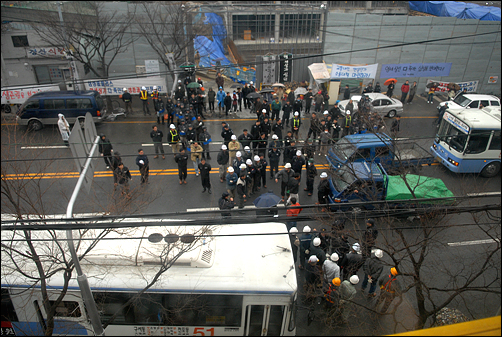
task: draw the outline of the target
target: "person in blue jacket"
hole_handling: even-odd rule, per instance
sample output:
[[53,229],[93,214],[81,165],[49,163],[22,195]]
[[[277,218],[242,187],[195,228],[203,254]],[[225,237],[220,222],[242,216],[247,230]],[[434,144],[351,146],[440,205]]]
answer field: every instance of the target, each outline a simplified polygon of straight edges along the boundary
[[220,86],[216,96],[218,104],[219,113],[223,112],[222,111],[222,108],[224,111],[224,100],[226,96],[226,93],[224,92],[222,87]]

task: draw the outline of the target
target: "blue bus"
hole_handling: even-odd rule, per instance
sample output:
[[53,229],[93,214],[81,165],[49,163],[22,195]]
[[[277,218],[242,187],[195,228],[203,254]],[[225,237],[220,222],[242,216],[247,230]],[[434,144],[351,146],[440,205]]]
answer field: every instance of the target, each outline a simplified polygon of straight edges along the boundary
[[450,170],[459,173],[479,173],[485,177],[492,177],[497,175],[500,171],[501,159],[501,107],[486,107],[482,109],[447,109],[444,114],[439,126],[439,130],[431,147],[431,151],[438,161],[440,162]]

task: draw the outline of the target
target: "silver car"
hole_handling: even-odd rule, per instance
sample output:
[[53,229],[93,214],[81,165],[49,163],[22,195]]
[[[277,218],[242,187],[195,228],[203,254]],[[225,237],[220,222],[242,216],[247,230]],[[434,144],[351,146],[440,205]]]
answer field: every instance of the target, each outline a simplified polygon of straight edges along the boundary
[[[380,116],[386,116],[392,118],[399,114],[403,113],[403,104],[399,100],[392,98],[380,93],[368,93],[364,95],[368,96],[373,107],[374,111],[378,112]],[[349,101],[350,100],[344,100],[339,102],[339,107],[343,115],[345,115],[345,108]],[[352,99],[355,111],[358,108],[357,105],[362,96],[360,95],[353,95]]]

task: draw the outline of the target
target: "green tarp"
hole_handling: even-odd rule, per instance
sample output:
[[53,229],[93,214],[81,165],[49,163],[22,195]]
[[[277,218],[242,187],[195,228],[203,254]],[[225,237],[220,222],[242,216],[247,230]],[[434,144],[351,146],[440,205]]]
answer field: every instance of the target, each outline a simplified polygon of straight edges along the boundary
[[[416,198],[445,198],[449,197],[454,198],[454,194],[447,188],[441,179],[434,178],[416,175],[411,175],[406,175],[406,180],[411,189],[413,190]],[[386,200],[395,200],[414,199],[412,194],[401,176],[388,176],[389,182]],[[450,202],[454,200],[453,198]]]

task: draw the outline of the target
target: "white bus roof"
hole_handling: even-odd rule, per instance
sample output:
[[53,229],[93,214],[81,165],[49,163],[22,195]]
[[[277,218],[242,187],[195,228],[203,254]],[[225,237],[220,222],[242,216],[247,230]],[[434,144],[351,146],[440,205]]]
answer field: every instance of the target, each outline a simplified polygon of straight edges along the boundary
[[[154,286],[148,291],[159,292],[234,294],[282,294],[293,295],[297,289],[296,275],[289,237],[284,223],[255,223],[248,224],[212,226],[212,234],[221,236],[210,237],[202,244],[201,240],[194,251],[183,254],[177,262],[160,277]],[[88,279],[91,287],[94,291],[138,291],[144,288],[153,277],[160,266],[156,262],[161,251],[168,244],[163,240],[155,244],[146,240],[131,239],[125,240],[101,240],[88,257],[81,262],[82,268]],[[2,253],[2,285],[15,285],[24,286],[32,284],[16,273],[10,273],[8,267],[9,259]],[[128,229],[127,237],[147,237],[153,233],[159,233],[164,236],[178,227],[157,227],[143,227]],[[52,287],[60,288],[63,284],[62,274],[57,274],[47,283]],[[70,289],[78,289],[76,278],[76,271],[73,271]],[[193,229],[202,227],[196,226],[181,227],[184,233],[194,233]],[[26,266],[25,272],[36,274],[34,265]],[[6,234],[10,231],[2,231],[2,240],[6,240]],[[268,233],[284,233],[277,235],[252,235]]]
[[463,121],[465,123],[471,128],[477,129],[481,129],[500,130],[501,126],[501,107],[486,107],[482,109],[446,109],[452,115]]

